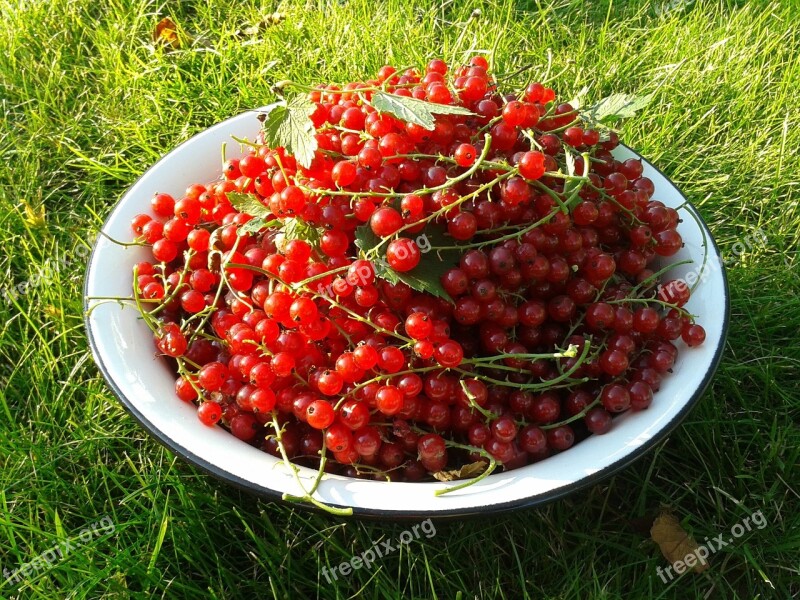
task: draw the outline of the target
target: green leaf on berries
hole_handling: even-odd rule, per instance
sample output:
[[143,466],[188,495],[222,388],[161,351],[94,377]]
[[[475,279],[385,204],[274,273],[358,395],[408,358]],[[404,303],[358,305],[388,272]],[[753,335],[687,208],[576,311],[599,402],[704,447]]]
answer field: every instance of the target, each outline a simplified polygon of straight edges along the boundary
[[323,230],[312,225],[301,219],[295,218],[288,218],[283,220],[281,230],[285,241],[295,240],[296,239],[303,240],[316,247],[319,243]]
[[272,215],[268,207],[261,202],[258,197],[253,194],[234,192],[227,192],[226,196],[231,205],[239,212],[247,214],[253,217],[265,219],[270,218]]
[[256,233],[266,228],[279,227],[283,224],[279,219],[275,219],[267,220],[261,217],[255,217],[246,223],[238,227],[237,231],[238,235],[242,236],[249,233]]
[[428,130],[433,130],[435,125],[434,118],[435,114],[473,115],[471,111],[459,106],[439,104],[380,91],[372,96],[370,103],[378,112],[390,114],[404,121],[416,124]]
[[605,98],[582,111],[582,116],[595,124],[608,125],[618,120],[631,117],[644,108],[652,101],[653,93],[643,96],[637,96],[625,94],[613,94]]
[[584,86],[581,90],[576,93],[575,97],[568,101],[568,102],[574,109],[578,110],[583,104],[583,99],[589,91],[589,86]]
[[315,109],[315,105],[307,99],[299,96],[294,98],[287,103],[276,106],[268,113],[263,123],[264,143],[272,148],[282,147],[302,166],[308,168],[313,161],[318,144],[315,135],[315,129],[310,117]]
[[393,284],[402,281],[416,291],[425,292],[452,302],[452,299],[442,286],[441,279],[445,272],[458,265],[462,253],[459,249],[433,250],[437,247],[454,245],[453,239],[446,236],[444,228],[434,225],[427,225],[423,231],[410,237],[416,241],[422,255],[419,265],[410,271],[401,273],[396,271],[389,266],[385,258],[386,243],[379,250],[380,256],[374,257],[370,251],[377,247],[382,241],[367,224],[357,228],[355,242],[364,255],[372,260],[377,276]]
[[568,176],[575,176],[575,157],[569,152],[565,152],[565,162]]
[[[575,157],[568,150],[565,154],[565,161],[567,173],[570,177],[575,175]],[[563,194],[568,197],[574,188],[580,184],[574,180],[567,180],[564,185],[564,189]]]

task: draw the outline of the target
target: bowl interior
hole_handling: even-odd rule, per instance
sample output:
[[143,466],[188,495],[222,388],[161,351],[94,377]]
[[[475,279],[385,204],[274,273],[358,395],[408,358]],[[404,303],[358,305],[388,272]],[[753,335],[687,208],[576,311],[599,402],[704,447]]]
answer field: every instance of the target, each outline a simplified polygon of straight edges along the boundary
[[[319,486],[318,497],[328,504],[353,507],[356,514],[396,517],[442,516],[496,511],[545,502],[598,481],[638,457],[676,426],[705,388],[719,360],[727,327],[728,295],[723,265],[708,229],[675,186],[645,160],[643,173],[655,182],[655,198],[679,210],[683,221],[678,228],[686,244],[673,261],[694,260],[693,264],[674,267],[668,277],[696,277],[705,258],[701,281],[686,307],[706,329],[707,341],[697,349],[681,348],[672,376],[666,377],[650,408],[637,413],[629,412],[616,418],[610,433],[590,437],[569,450],[538,463],[505,473],[498,473],[469,488],[438,498],[432,493],[446,483],[392,483],[356,480],[333,475],[326,477]],[[230,483],[269,496],[300,492],[290,474],[279,460],[238,440],[219,427],[209,428],[201,424],[193,407],[178,400],[174,393],[174,377],[164,360],[156,357],[150,331],[137,317],[136,309],[106,302],[93,310],[86,321],[94,358],[115,394],[152,435],[180,456]],[[230,119],[200,133],[165,156],[136,182],[115,207],[102,229],[110,238],[129,240],[131,217],[149,210],[149,200],[156,191],[179,196],[189,184],[213,180],[221,173],[220,146],[226,142],[229,158],[242,152],[230,136],[255,138],[259,125],[255,110]],[[100,235],[90,260],[85,285],[86,297],[130,296],[132,265],[148,258],[149,250],[138,247],[123,248]],[[639,156],[622,145],[614,151],[618,159]],[[302,477],[311,482],[314,472],[301,467]]]

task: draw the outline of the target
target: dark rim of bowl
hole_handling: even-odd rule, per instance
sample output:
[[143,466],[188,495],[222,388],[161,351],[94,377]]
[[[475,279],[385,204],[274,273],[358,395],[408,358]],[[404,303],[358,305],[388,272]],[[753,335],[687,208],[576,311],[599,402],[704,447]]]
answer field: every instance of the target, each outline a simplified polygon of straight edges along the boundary
[[[720,363],[728,334],[730,318],[730,301],[727,275],[718,246],[705,222],[678,187],[658,168],[627,145],[619,144],[638,156],[667,180],[685,201],[684,208],[692,212],[699,225],[706,230],[707,251],[713,250],[719,262],[724,288],[725,303],[721,336],[711,363],[700,384],[686,403],[674,418],[634,451],[615,462],[584,478],[551,491],[530,497],[492,505],[444,510],[431,510],[397,511],[347,506],[330,503],[326,504],[338,508],[352,508],[354,517],[390,519],[398,521],[431,518],[466,517],[490,514],[494,515],[519,509],[541,506],[601,482],[622,470],[640,458],[668,436],[683,420],[703,395]],[[133,404],[112,379],[104,362],[98,351],[87,312],[89,307],[87,298],[88,274],[97,246],[96,240],[89,257],[84,282],[84,322],[90,347],[95,363],[114,394],[124,407],[145,429],[154,438],[167,449],[209,474],[242,490],[276,501],[281,501],[281,493],[255,484],[230,473],[208,462],[164,435]],[[122,199],[111,210],[102,227],[103,231]],[[138,178],[131,188],[148,172],[165,159],[165,155]],[[308,504],[295,505],[315,512],[320,510]],[[190,142],[195,136],[175,147],[171,152]],[[217,123],[219,125],[242,115],[238,115]]]

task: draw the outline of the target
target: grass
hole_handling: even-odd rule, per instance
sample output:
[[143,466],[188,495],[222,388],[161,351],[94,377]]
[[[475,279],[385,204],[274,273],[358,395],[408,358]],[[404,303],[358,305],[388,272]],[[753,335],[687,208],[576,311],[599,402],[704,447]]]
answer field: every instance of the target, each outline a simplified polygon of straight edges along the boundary
[[[276,4],[65,0],[42,1],[0,0],[0,148],[4,166],[0,179],[0,290],[31,280],[29,293],[0,301],[0,566],[13,570],[107,515],[115,528],[81,543],[63,559],[15,584],[0,578],[1,598],[236,598],[241,597],[318,598],[788,598],[800,595],[800,390],[800,345],[800,301],[798,173],[800,138],[800,18],[790,2],[583,2],[556,0],[414,2],[357,0]],[[112,397],[88,354],[82,326],[81,282],[89,240],[122,192],[164,152],[222,118],[272,101],[271,84],[283,79],[320,83],[365,78],[384,63],[420,65],[437,54],[461,59],[469,49],[492,52],[499,73],[529,65],[568,99],[586,85],[588,100],[614,92],[655,93],[652,107],[624,124],[624,139],[661,167],[697,206],[726,254],[739,254],[729,267],[733,317],[725,357],[710,389],[682,426],[666,442],[617,477],[543,508],[486,519],[436,524],[436,534],[330,585],[320,573],[384,540],[396,540],[408,525],[338,520],[263,501],[224,486],[176,458],[148,437]],[[668,565],[647,533],[662,504],[670,506],[698,541],[723,533],[760,509],[767,522],[714,555],[704,575],[689,573],[665,585],[655,571]],[[169,14],[195,39],[194,44],[170,54],[150,47],[154,24]],[[275,9],[287,17],[252,40],[236,38],[234,32]],[[736,244],[759,229],[767,240],[740,253]]]

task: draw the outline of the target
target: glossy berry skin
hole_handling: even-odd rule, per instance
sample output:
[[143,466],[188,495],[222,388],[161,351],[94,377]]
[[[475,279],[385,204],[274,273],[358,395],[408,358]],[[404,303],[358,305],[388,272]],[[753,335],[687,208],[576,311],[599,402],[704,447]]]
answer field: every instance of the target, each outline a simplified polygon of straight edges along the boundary
[[690,289],[686,282],[682,280],[671,280],[666,282],[659,287],[658,298],[664,302],[681,307],[687,303],[690,297]]
[[463,359],[463,349],[460,344],[452,340],[447,340],[435,346],[434,347],[434,358],[442,367],[458,367]]
[[306,418],[309,425],[315,429],[324,429],[330,426],[333,422],[335,418],[335,413],[332,404],[324,400],[314,400],[306,409]]
[[603,405],[606,410],[612,413],[617,413],[622,412],[630,406],[630,395],[627,389],[621,385],[617,384],[610,384],[605,387],[601,394],[601,400]]
[[391,235],[398,231],[404,224],[401,214],[391,207],[381,207],[374,212],[370,219],[370,226],[374,234],[381,237],[386,237]]
[[478,225],[476,217],[471,212],[460,212],[447,222],[447,228],[448,234],[456,240],[461,241],[465,241],[469,240],[474,236],[478,229]]
[[572,428],[568,425],[563,425],[547,431],[547,438],[548,446],[555,450],[562,451],[569,449],[575,443],[575,437]]
[[335,396],[340,392],[344,384],[342,377],[336,371],[326,370],[321,373],[317,381],[318,388],[321,393],[327,396]]
[[343,188],[349,186],[356,180],[357,174],[357,168],[355,164],[349,161],[341,161],[336,164],[332,170],[331,175],[334,182],[338,187]]
[[470,167],[474,164],[477,157],[477,152],[474,146],[470,144],[465,143],[458,145],[453,157],[458,166],[466,168]]
[[386,251],[386,259],[390,267],[396,271],[401,272],[406,272],[415,268],[419,263],[421,259],[420,249],[414,241],[408,238],[401,237],[394,240],[389,243]]
[[419,340],[425,340],[433,332],[433,324],[427,314],[419,312],[415,312],[407,317],[405,323],[405,328],[406,332],[412,339]]
[[536,151],[530,151],[524,153],[518,163],[520,175],[526,179],[531,180],[538,180],[545,174],[545,157],[543,153]]
[[403,394],[396,386],[383,386],[376,392],[375,401],[377,409],[386,415],[393,415],[400,411],[403,405]]
[[511,101],[503,107],[502,116],[504,122],[511,126],[519,126],[525,121],[526,115],[525,116],[526,110],[522,102],[516,101]]
[[222,418],[222,413],[220,405],[215,402],[203,402],[198,409],[198,416],[205,425],[211,426],[217,423]]
[[694,324],[684,328],[681,335],[684,342],[690,347],[695,347],[700,345],[705,341],[706,333],[703,327],[699,325]]
[[612,418],[610,413],[605,409],[601,407],[594,407],[587,412],[584,418],[584,422],[588,430],[592,433],[600,435],[606,433],[611,430],[612,424]]

